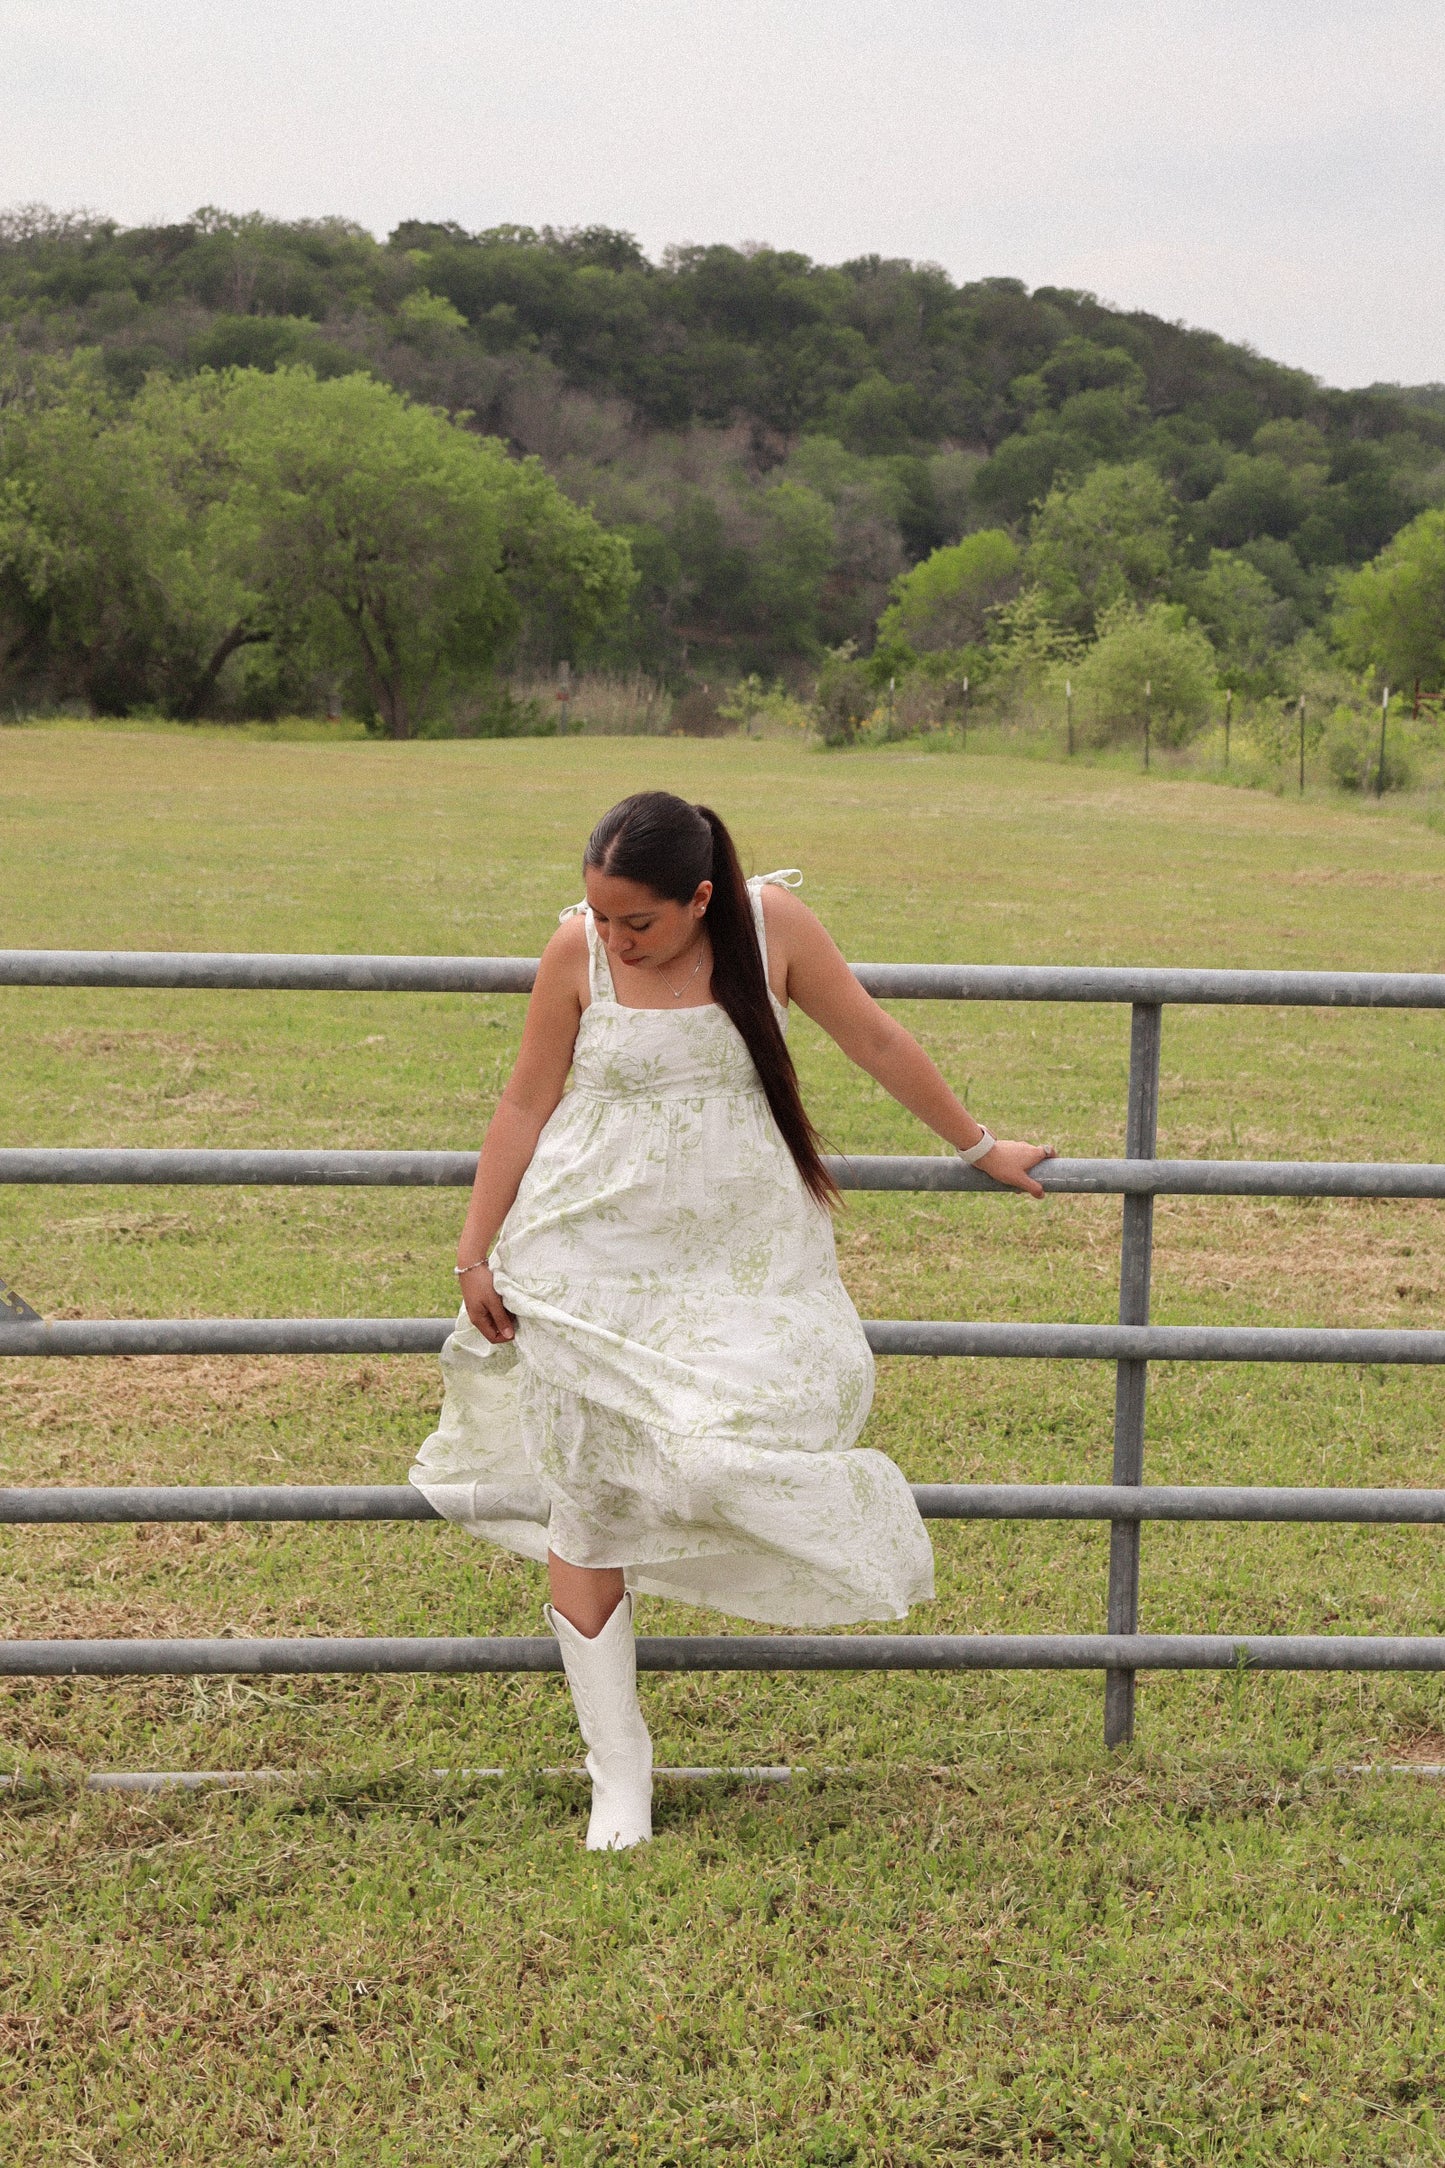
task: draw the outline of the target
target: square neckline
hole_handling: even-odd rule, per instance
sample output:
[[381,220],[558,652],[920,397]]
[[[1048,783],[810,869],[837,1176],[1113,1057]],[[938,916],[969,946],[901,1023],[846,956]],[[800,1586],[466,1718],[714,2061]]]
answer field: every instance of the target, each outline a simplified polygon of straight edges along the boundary
[[[580,914],[583,919],[589,955],[589,1000],[583,1017],[597,1007],[612,1008],[624,1014],[681,1016],[695,1013],[726,1012],[717,1000],[669,1008],[624,1003],[618,995],[609,952],[597,933],[592,911],[585,899],[559,915],[563,918]],[[779,1000],[771,985],[766,927],[762,906],[762,888],[773,884],[793,889],[801,885],[802,875],[797,869],[783,869],[778,872],[750,877],[747,886],[769,999],[785,1024],[789,1005]]]
[[[719,1009],[722,1005],[714,999],[666,1008],[662,1006],[624,1003],[618,993],[609,953],[596,935],[589,909],[586,916],[589,945],[589,963],[594,942],[601,969],[606,973],[608,993],[602,1006],[610,1005],[626,1013],[680,1015]],[[589,969],[589,1010],[598,1000],[593,986],[593,973]]]

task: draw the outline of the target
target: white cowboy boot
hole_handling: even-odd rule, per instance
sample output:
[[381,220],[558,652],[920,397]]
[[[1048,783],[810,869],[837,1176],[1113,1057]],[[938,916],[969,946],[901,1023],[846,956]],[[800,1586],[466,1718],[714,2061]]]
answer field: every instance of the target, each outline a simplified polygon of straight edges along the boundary
[[558,1640],[582,1735],[589,1750],[585,1766],[594,1786],[586,1845],[591,1850],[626,1849],[651,1839],[652,1745],[637,1698],[632,1595],[625,1592],[601,1632],[589,1639],[549,1605],[545,1614]]

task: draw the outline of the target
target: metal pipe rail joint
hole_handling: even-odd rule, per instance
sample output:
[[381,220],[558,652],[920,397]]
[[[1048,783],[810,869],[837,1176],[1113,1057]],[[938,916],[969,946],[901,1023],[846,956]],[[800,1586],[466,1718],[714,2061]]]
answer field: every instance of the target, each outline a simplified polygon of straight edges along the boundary
[[[1445,1332],[1153,1326],[1148,1320],[1153,1200],[1158,1195],[1445,1197],[1445,1167],[1331,1163],[1166,1161],[1155,1158],[1162,1010],[1165,1004],[1445,1008],[1445,975],[994,966],[856,965],[855,976],[878,999],[1127,1002],[1132,1010],[1125,1159],[1053,1161],[1038,1173],[1053,1194],[1121,1195],[1124,1209],[1118,1325],[875,1321],[865,1328],[877,1354],[1095,1360],[1117,1364],[1113,1482],[1108,1485],[915,1485],[920,1510],[930,1518],[1108,1520],[1111,1534],[1108,1632],[1098,1635],[877,1635],[680,1637],[639,1641],[642,1669],[1104,1669],[1106,1741],[1133,1737],[1135,1673],[1141,1668],[1445,1670],[1445,1637],[1143,1635],[1138,1630],[1139,1537],[1144,1520],[1445,1523],[1445,1492],[1144,1486],[1143,1473],[1147,1367],[1151,1360],[1431,1363],[1445,1361]],[[29,951],[0,951],[0,985],[352,992],[519,993],[531,990],[532,959]],[[490,1671],[558,1669],[551,1639],[464,1639],[0,1643],[0,1674],[117,1676],[151,1672]],[[476,1155],[462,1152],[175,1151],[14,1149],[0,1152],[0,1183],[467,1185]],[[433,1351],[452,1320],[17,1321],[0,1311],[0,1353],[20,1355]],[[274,1486],[0,1491],[0,1522],[436,1518],[420,1495],[404,1487]],[[830,1161],[842,1188],[910,1192],[999,1192],[999,1185],[951,1160],[864,1155]]]

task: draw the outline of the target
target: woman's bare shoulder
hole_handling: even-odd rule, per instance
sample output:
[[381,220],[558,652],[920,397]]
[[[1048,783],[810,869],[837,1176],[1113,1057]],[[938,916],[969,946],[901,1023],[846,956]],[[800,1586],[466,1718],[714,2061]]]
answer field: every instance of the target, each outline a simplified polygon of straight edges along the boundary
[[542,952],[542,963],[552,971],[566,971],[581,964],[582,977],[587,979],[587,920],[579,910],[563,921]]
[[771,949],[775,941],[786,946],[815,939],[824,930],[816,914],[797,894],[780,884],[769,884],[761,889],[761,906]]
[[585,1006],[588,988],[588,948],[585,919],[579,912],[563,920],[546,944],[539,966],[538,982],[575,991]]
[[792,923],[816,922],[816,916],[799,895],[779,882],[770,882],[759,890],[764,918],[770,927],[775,923],[782,926]]
[[769,965],[769,977],[780,1000],[795,999],[837,953],[828,933],[812,909],[794,893],[779,884],[771,884],[760,890]]
[[568,915],[558,926],[546,945],[544,955],[557,958],[587,956],[587,942],[585,914],[579,911]]

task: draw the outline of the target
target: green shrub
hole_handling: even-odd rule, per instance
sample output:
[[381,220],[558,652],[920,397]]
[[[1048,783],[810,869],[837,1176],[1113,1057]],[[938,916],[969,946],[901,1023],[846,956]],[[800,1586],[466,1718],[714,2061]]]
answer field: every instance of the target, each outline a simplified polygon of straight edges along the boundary
[[741,735],[750,737],[801,736],[813,728],[814,719],[807,706],[788,692],[781,680],[768,684],[756,673],[743,679],[718,706],[719,716],[736,725]]
[[818,730],[826,746],[845,746],[857,743],[862,727],[873,712],[877,697],[866,666],[857,660],[851,642],[830,651],[818,679],[813,711]]
[[1431,508],[1403,527],[1372,562],[1340,578],[1333,624],[1336,640],[1347,661],[1359,669],[1376,669],[1396,685],[1422,679],[1428,688],[1445,681],[1445,509]]
[[1183,746],[1208,719],[1217,691],[1217,663],[1208,637],[1178,607],[1156,603],[1141,611],[1122,601],[1104,614],[1098,639],[1071,668],[1086,729],[1095,744],[1106,744],[1134,738],[1142,732],[1147,707],[1153,741],[1162,746]]
[[1035,515],[1025,559],[1027,578],[1041,593],[1048,616],[1061,627],[1084,636],[1102,631],[1121,606],[1141,607],[1160,594],[1175,561],[1177,510],[1167,483],[1147,462],[1095,466],[1082,481],[1057,481]]
[[[498,684],[472,700],[460,699],[426,719],[417,735],[431,738],[489,738],[550,737],[558,734],[558,719],[537,696],[517,697],[507,684]],[[385,734],[379,716],[368,725],[373,734]]]
[[917,654],[975,646],[986,636],[993,612],[1018,592],[1020,552],[1008,533],[997,529],[978,531],[952,545],[938,549],[892,583],[890,602],[878,621],[879,645]]
[[[1341,704],[1333,711],[1325,730],[1324,747],[1327,766],[1334,781],[1343,789],[1364,793],[1379,788],[1379,716],[1368,716]],[[1414,769],[1409,746],[1403,741],[1398,724],[1387,727],[1383,779],[1385,789],[1406,788],[1413,779]]]

